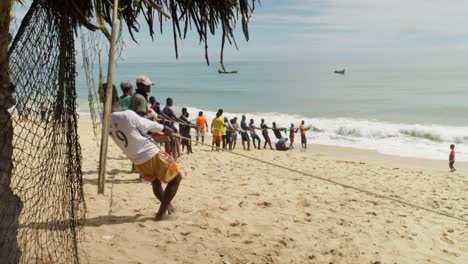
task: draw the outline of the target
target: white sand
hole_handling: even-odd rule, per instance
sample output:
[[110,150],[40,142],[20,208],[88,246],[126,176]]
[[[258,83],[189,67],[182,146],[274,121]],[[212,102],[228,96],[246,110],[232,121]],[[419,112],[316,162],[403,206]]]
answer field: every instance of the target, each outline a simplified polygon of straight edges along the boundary
[[[468,224],[442,216],[337,186],[309,177],[280,169],[227,153],[214,153],[206,147],[194,146],[194,154],[181,156],[180,164],[189,175],[184,178],[173,204],[178,209],[175,220],[162,222],[152,221],[159,204],[153,195],[150,184],[137,181],[138,175],[129,173],[131,164],[111,140],[108,163],[108,177],[105,188],[105,195],[97,195],[97,173],[99,151],[89,123],[81,123],[79,129],[84,159],[83,169],[88,212],[85,233],[83,260],[94,263],[468,263]],[[311,145],[307,152],[283,152],[266,150],[243,152],[239,143],[236,151],[316,175],[392,197],[406,200],[468,219],[468,179],[465,172],[448,173],[447,163],[387,156],[367,151]],[[457,164],[461,172],[467,164]]]

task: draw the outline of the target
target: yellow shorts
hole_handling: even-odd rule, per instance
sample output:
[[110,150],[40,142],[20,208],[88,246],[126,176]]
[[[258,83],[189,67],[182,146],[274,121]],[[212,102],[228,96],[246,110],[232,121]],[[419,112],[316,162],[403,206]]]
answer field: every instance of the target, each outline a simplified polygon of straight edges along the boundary
[[168,183],[177,176],[180,172],[180,168],[178,164],[173,160],[172,156],[164,152],[160,152],[144,163],[143,164],[135,165],[136,170],[142,175],[145,181],[154,182],[152,181],[158,180],[164,183]]

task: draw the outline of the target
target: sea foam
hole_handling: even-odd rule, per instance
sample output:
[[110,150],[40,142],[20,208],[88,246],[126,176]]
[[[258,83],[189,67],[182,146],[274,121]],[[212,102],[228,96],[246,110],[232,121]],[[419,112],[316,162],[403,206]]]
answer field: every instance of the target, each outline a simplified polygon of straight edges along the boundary
[[[307,136],[309,143],[356,148],[361,149],[374,150],[384,154],[400,156],[440,160],[448,160],[449,144],[456,144],[457,161],[468,161],[468,127],[394,123],[378,121],[347,118],[310,118],[297,115],[278,113],[236,113],[225,111],[224,116],[230,118],[237,117],[240,123],[241,115],[246,114],[247,120],[254,119],[256,126],[260,126],[261,118],[271,127],[273,121],[280,127],[289,128],[292,122],[297,129],[303,119],[309,129]],[[195,121],[199,111],[203,111],[209,122],[215,117],[215,111],[206,111],[193,107],[187,107],[190,115],[190,120]],[[80,120],[89,121],[90,117],[89,112],[79,111]],[[179,114],[180,108],[175,107],[175,111]],[[295,142],[300,142],[298,137]],[[287,137],[290,135],[282,134]]]

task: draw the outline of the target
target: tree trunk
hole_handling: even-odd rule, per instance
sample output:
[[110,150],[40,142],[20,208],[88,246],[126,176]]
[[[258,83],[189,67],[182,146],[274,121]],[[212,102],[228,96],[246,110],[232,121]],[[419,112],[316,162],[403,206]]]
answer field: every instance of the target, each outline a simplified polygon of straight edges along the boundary
[[9,64],[8,51],[11,40],[11,36],[9,32],[9,27],[11,19],[11,13],[13,2],[12,0],[0,0],[0,259],[2,263],[19,263],[20,253],[17,241],[17,237],[19,218],[22,206],[20,199],[13,192],[10,185],[11,183],[13,164],[12,160],[13,150],[13,129],[11,117],[8,111],[15,103],[12,94],[14,91],[14,87],[10,82],[8,70],[9,70]]

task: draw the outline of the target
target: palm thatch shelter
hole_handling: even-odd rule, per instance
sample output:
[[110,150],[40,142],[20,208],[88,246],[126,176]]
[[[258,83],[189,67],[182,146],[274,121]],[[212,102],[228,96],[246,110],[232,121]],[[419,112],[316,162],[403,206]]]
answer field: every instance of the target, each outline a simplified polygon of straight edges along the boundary
[[[0,259],[2,263],[79,263],[79,244],[85,213],[82,183],[81,160],[81,150],[78,142],[75,81],[76,73],[76,55],[75,44],[77,29],[82,28],[101,32],[108,37],[113,7],[111,0],[33,0],[14,38],[10,33],[11,13],[14,2],[22,4],[23,0],[1,0],[0,5]],[[139,18],[143,18],[149,29],[149,34],[153,39],[157,28],[162,32],[164,21],[171,24],[175,50],[178,58],[178,41],[186,37],[188,30],[195,30],[200,42],[205,44],[205,56],[208,63],[208,34],[222,33],[221,64],[223,68],[222,55],[225,42],[235,44],[234,29],[240,21],[245,38],[249,39],[248,22],[258,0],[120,0],[118,7],[118,18],[126,27],[132,38],[140,29]],[[22,115],[26,112],[41,111],[41,117],[23,120]],[[20,116],[13,114],[10,109],[16,104]]]

